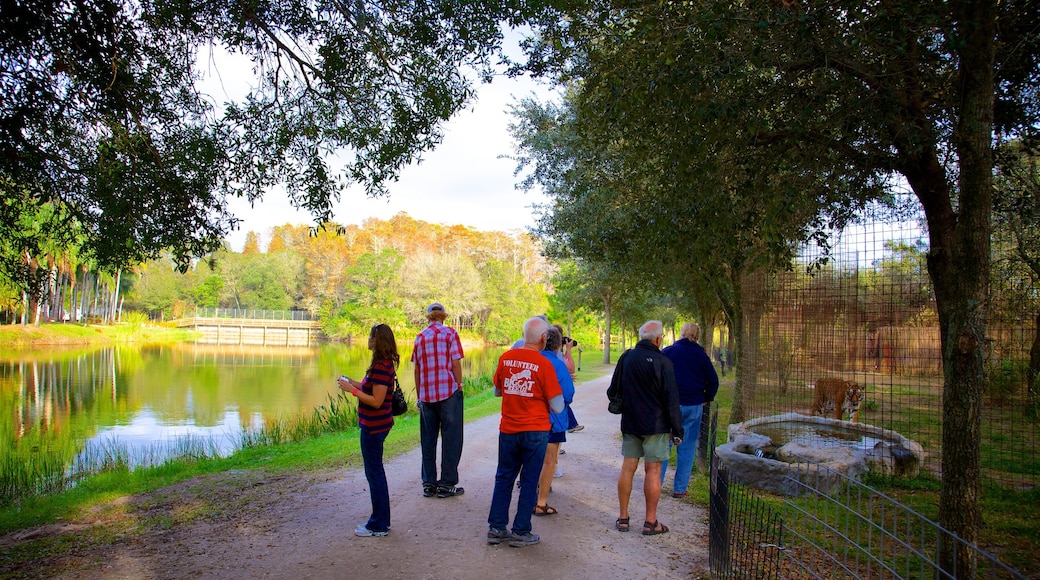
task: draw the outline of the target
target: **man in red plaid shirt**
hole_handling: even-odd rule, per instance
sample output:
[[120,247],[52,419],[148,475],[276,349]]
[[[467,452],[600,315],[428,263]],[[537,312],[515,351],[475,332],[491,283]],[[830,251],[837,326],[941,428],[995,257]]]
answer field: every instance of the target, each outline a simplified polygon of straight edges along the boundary
[[[445,498],[464,494],[464,488],[457,486],[459,479],[458,469],[463,443],[463,397],[461,360],[464,356],[458,332],[442,323],[448,314],[440,303],[434,302],[427,307],[426,318],[431,324],[416,337],[412,357],[420,418],[420,429],[422,460],[421,476],[424,496]],[[437,438],[441,437],[441,464],[440,477],[437,476]]]

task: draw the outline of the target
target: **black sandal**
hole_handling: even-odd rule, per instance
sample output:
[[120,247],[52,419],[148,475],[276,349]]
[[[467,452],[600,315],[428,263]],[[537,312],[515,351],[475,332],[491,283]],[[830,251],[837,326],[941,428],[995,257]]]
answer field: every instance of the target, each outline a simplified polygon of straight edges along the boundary
[[615,524],[615,528],[620,532],[626,532],[630,531],[630,524],[629,522],[630,518],[618,518]]
[[543,505],[536,505],[533,511],[533,515],[538,516],[542,516],[555,515],[559,513],[557,509],[547,504]]
[[669,528],[665,525],[656,520],[652,523],[645,520],[643,527],[642,535],[648,536],[661,534],[669,532]]

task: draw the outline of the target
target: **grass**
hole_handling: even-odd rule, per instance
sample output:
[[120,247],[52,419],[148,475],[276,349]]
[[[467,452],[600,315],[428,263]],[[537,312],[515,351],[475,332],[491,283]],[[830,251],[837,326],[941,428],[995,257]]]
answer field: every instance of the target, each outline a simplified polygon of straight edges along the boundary
[[33,325],[0,325],[0,350],[21,351],[47,346],[62,345],[97,345],[133,342],[169,342],[191,340],[199,335],[191,331],[150,325],[146,324],[137,317],[129,317],[129,322],[114,324],[48,323],[38,327]]

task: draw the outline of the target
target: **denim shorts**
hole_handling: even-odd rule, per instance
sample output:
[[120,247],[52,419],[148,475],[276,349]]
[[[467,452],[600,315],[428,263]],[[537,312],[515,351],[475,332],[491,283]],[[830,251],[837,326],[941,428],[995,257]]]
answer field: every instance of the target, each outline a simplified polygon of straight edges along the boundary
[[643,458],[647,462],[662,462],[668,458],[670,450],[670,436],[667,432],[643,436],[628,434],[622,434],[622,453],[624,458]]
[[561,432],[550,432],[549,436],[548,443],[561,443],[566,442],[566,430]]

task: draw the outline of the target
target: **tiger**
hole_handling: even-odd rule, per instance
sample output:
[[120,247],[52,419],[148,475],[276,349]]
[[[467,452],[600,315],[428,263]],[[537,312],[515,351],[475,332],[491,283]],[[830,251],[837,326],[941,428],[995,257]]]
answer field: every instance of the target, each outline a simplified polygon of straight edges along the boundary
[[821,378],[816,381],[815,388],[814,402],[810,410],[810,415],[831,416],[840,420],[848,413],[850,422],[856,422],[864,396],[864,391],[857,382],[834,378]]

